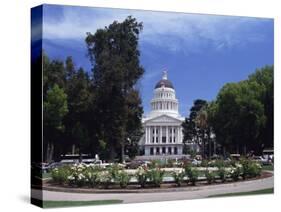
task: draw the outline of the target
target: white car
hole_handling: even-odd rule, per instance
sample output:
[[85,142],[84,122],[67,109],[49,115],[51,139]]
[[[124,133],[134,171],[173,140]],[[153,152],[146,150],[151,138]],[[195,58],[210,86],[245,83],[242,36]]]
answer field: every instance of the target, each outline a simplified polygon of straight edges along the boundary
[[261,156],[255,156],[253,159],[253,160],[258,162],[262,164],[268,164],[268,160],[265,158]]
[[202,161],[194,159],[193,159],[191,163],[194,165],[197,165],[195,166],[201,165]]

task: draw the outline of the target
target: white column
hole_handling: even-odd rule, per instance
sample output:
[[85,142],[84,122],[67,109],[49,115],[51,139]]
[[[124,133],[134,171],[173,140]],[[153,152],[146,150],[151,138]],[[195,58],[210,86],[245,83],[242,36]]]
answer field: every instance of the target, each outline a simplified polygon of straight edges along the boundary
[[151,142],[150,136],[151,138],[150,133],[150,129],[151,127],[149,125],[148,130],[148,143],[152,143]]
[[156,127],[154,125],[154,136],[153,134],[154,138],[154,143],[156,143]]
[[166,126],[166,143],[169,143],[168,132],[168,126]]
[[180,133],[180,125],[177,129],[178,136],[177,141],[177,143],[180,143],[180,136],[181,138]]
[[172,127],[172,144],[174,141],[174,127]]
[[175,147],[171,146],[171,153],[173,156],[174,152],[174,148]]
[[160,126],[160,138],[159,143],[162,143],[162,126]]
[[145,129],[145,144],[149,143],[148,142],[148,138],[147,140],[148,136],[148,131],[146,126]]

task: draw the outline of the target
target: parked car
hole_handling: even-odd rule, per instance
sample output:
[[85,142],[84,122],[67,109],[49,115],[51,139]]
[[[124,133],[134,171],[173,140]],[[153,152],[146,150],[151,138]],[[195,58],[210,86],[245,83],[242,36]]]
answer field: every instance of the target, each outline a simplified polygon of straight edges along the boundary
[[268,165],[269,163],[269,161],[265,158],[261,156],[254,156],[253,160],[260,163],[260,164],[264,165]]
[[193,159],[191,163],[196,166],[197,166],[201,165],[202,161],[201,160]]

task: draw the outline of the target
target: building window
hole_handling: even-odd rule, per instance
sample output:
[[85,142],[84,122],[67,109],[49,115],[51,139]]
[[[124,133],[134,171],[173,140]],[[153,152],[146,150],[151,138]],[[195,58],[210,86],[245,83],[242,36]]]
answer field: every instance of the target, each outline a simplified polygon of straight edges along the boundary
[[162,147],[162,153],[165,154],[166,154],[166,148],[164,147]]
[[166,137],[164,135],[162,138],[162,143],[166,143]]
[[150,149],[150,155],[153,155],[154,154],[154,150],[152,146]]
[[172,143],[172,137],[169,137],[169,142]]
[[159,147],[156,147],[156,153],[158,156],[159,152]]
[[178,154],[177,147],[174,147],[174,154]]
[[172,154],[172,152],[171,149],[172,151],[171,147],[168,147],[168,154]]
[[174,144],[176,140],[176,139],[174,136],[173,138]]
[[152,143],[156,142],[154,141],[154,137],[152,137]]
[[158,143],[158,137],[156,137],[156,143]]

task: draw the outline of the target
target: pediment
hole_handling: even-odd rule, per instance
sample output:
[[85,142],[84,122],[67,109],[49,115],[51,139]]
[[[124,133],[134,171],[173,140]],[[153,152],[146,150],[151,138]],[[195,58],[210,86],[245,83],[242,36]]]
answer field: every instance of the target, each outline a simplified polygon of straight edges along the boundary
[[147,122],[144,123],[179,123],[182,121],[178,119],[167,115],[161,115],[156,117],[155,117],[151,119],[145,121]]

